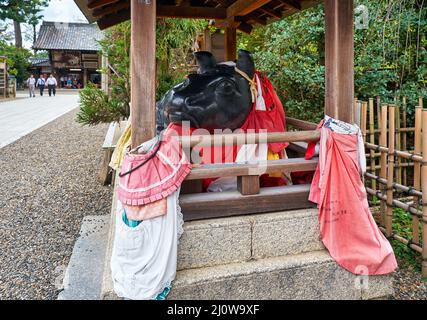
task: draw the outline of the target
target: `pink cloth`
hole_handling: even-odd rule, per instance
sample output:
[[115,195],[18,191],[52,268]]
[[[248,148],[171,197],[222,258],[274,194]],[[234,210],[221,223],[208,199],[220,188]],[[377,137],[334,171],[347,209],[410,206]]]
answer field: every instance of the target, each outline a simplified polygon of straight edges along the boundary
[[[177,138],[169,135],[165,133],[162,137],[162,142],[158,151],[153,158],[148,161],[145,165],[133,172],[120,178],[119,180],[118,195],[119,200],[125,205],[138,206],[150,203],[166,198],[177,190],[191,170],[192,166],[186,157]],[[122,166],[121,172],[125,173],[141,164],[156,151],[156,146],[151,151],[145,154],[126,154]]]
[[354,274],[375,275],[387,274],[393,272],[398,266],[391,245],[378,228],[369,209],[365,188],[360,178],[357,147],[358,140],[357,135],[337,133],[322,127],[319,159],[319,163],[314,176],[310,192],[309,200],[318,204],[321,239],[332,257],[343,267]]
[[145,205],[139,206],[135,206],[123,205],[126,215],[129,220],[138,221],[143,221],[165,215],[167,212],[167,199],[161,199],[163,200],[156,201]]

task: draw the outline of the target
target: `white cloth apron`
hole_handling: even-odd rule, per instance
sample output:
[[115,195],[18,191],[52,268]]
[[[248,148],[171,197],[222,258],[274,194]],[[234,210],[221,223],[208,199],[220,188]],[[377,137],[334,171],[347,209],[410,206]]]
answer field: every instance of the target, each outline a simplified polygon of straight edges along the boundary
[[151,300],[156,298],[165,288],[170,286],[176,275],[178,241],[183,232],[183,219],[178,200],[179,190],[167,197],[167,214],[163,216],[141,222],[137,227],[133,228],[126,225],[122,219],[122,204],[118,201],[116,216],[116,229],[111,260],[111,267],[114,290],[119,297],[135,300]]

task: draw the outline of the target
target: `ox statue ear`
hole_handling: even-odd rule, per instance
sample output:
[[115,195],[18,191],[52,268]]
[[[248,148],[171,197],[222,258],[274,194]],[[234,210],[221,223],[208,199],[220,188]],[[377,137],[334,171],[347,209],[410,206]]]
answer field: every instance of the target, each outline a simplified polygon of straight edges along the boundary
[[194,53],[197,63],[199,67],[199,73],[204,73],[212,69],[214,69],[217,64],[215,57],[210,52],[204,51],[199,51]]
[[255,66],[253,58],[251,53],[248,51],[239,48],[238,53],[238,57],[236,65],[237,68],[244,72],[251,78],[253,78],[255,74]]

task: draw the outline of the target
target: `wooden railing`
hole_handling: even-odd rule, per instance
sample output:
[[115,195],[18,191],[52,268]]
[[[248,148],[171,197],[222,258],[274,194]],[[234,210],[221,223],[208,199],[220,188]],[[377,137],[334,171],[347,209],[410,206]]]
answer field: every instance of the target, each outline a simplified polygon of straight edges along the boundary
[[[264,188],[260,187],[259,179],[260,175],[268,173],[304,171],[314,171],[317,165],[317,158],[306,160],[302,158],[290,158],[292,159],[273,160],[260,163],[224,163],[196,165],[186,180],[187,185],[184,189],[191,192],[181,195],[180,202],[184,215],[185,220],[191,220],[247,214],[270,212],[313,207],[312,203],[308,201],[310,185],[292,185]],[[181,138],[184,150],[186,146],[191,148],[195,147],[226,146],[260,143],[289,142],[306,142],[318,140],[320,136],[317,130],[278,133],[258,134],[246,134],[240,133],[216,135],[201,135]],[[232,191],[205,193],[201,193],[201,179],[218,178],[221,177],[237,177],[237,191]]]

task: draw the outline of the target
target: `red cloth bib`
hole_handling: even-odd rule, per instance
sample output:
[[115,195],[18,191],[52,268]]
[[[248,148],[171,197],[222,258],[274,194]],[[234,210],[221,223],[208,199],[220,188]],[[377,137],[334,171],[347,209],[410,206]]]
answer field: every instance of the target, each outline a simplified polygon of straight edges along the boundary
[[[321,238],[332,257],[343,267],[354,274],[373,275],[387,274],[393,272],[397,266],[396,260],[391,246],[377,226],[370,211],[365,188],[360,177],[357,152],[358,144],[357,135],[335,133],[327,129],[322,129],[322,139],[326,139],[326,150],[320,149],[319,163],[315,173],[311,187],[309,200],[318,204],[319,212],[319,219]],[[320,169],[324,168],[323,176]]]

